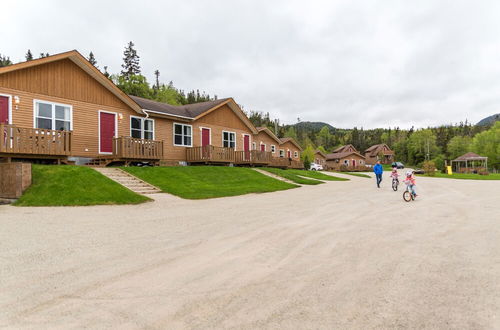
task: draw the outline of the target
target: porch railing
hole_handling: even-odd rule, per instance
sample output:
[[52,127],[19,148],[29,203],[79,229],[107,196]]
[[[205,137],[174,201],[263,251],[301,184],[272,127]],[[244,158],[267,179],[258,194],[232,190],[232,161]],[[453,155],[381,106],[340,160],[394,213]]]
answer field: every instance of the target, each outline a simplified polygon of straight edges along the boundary
[[272,158],[272,154],[273,153],[264,151],[256,150],[252,150],[248,151],[237,151],[235,152],[236,160],[235,158],[235,163],[240,164],[267,164],[271,163]]
[[192,147],[186,149],[186,158],[188,162],[235,162],[235,152],[234,148],[214,147],[216,146],[206,145],[208,146]]
[[16,154],[37,155],[64,156],[70,155],[72,150],[72,131],[64,131],[43,129],[31,128],[23,128],[12,125],[0,124],[0,153]]
[[289,158],[279,157],[272,157],[270,164],[270,166],[275,167],[279,167],[284,168],[289,167],[291,163]]
[[131,159],[163,159],[163,141],[153,140],[140,139],[128,137],[119,137],[113,139],[113,156],[118,158]]
[[304,167],[304,163],[302,161],[292,160],[291,161],[290,167],[296,169],[303,169]]

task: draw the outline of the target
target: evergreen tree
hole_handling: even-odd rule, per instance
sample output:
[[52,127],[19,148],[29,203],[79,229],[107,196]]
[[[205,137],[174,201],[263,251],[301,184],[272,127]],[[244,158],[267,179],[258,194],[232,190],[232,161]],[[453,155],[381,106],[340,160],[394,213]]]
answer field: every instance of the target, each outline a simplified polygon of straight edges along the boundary
[[154,87],[157,90],[161,89],[160,88],[159,78],[160,74],[159,70],[155,70],[154,73],[156,81],[156,83]]
[[141,58],[137,55],[137,51],[134,48],[134,44],[131,40],[125,48],[123,60],[124,62],[122,65],[123,70],[121,71],[121,75],[125,77],[125,79],[129,79],[132,75],[140,75],[141,72],[139,62],[139,58]]
[[33,60],[33,56],[29,48],[27,52],[25,55],[25,57],[26,61],[30,61]]
[[89,54],[88,58],[87,58],[90,63],[95,67],[98,68],[97,63],[97,62],[94,55],[92,51]]
[[50,56],[50,54],[48,53],[40,53],[40,57],[38,58],[44,58]]
[[103,71],[104,76],[105,76],[109,79],[111,79],[111,76],[107,70],[108,68],[108,66],[104,66],[104,73]]
[[0,54],[0,67],[4,67],[7,66],[12,65],[12,63],[9,57],[5,56],[4,56]]

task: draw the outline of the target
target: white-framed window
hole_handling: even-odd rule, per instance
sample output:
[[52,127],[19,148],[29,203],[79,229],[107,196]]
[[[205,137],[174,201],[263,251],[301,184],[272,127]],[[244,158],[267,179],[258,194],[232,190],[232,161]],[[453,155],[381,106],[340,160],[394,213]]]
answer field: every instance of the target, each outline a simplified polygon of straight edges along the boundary
[[192,145],[192,125],[182,124],[178,123],[174,123],[174,145],[176,146],[180,146],[191,147]]
[[365,162],[363,160],[359,160],[359,163],[362,164]]
[[294,158],[298,158],[298,151],[294,151]]
[[236,148],[236,133],[234,132],[223,131],[222,138],[223,136],[223,147],[228,148]]
[[285,155],[285,153],[284,149],[280,149],[279,152],[279,157],[283,158]]
[[257,150],[256,147],[256,142],[253,142],[252,145],[252,150]]
[[276,152],[276,146],[275,145],[271,145],[271,152],[274,153]]
[[130,134],[132,138],[152,140],[154,139],[154,120],[146,118],[131,116],[130,119]]
[[72,106],[70,105],[56,103],[45,101],[38,100],[34,100],[34,128],[56,130],[64,130],[68,131],[72,130]]
[[349,165],[349,160],[347,159],[344,160],[344,165],[350,166]]

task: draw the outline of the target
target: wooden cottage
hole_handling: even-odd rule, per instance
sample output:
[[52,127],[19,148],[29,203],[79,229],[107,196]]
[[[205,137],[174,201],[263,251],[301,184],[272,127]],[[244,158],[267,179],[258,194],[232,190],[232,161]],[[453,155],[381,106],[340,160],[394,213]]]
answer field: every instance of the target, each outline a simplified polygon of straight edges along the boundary
[[163,156],[163,142],[154,139],[154,134],[150,140],[139,139],[140,143],[131,137],[131,118],[139,118],[142,122],[146,116],[138,104],[125,94],[80,54],[76,50],[64,53],[0,68],[0,131],[3,137],[0,141],[0,158],[4,160],[37,158],[47,160],[86,162],[99,156],[114,157],[120,159],[159,161]]
[[296,168],[300,169],[304,166],[301,160],[301,155],[302,149],[298,143],[292,138],[280,138],[282,142],[279,147],[279,158],[285,158],[289,159],[291,163],[290,168]]
[[321,151],[320,150],[316,150],[314,156],[314,163],[319,164],[317,165],[322,165],[324,169],[327,169],[326,160],[327,155]]
[[391,164],[394,160],[394,152],[389,148],[387,144],[378,144],[372,146],[365,150],[365,158],[367,164],[374,165],[379,159],[382,164]]
[[346,145],[336,149],[331,153],[326,155],[326,163],[329,169],[339,171],[343,171],[363,169],[366,168],[365,157],[360,154],[352,145]]
[[272,149],[274,145],[274,153],[278,158],[280,148],[290,153],[290,161],[286,167],[299,166],[292,161],[300,160],[300,148],[295,141],[281,141],[269,131],[262,134],[254,126],[235,101],[229,98],[181,106],[175,106],[125,94],[80,54],[76,50],[0,68],[0,131],[4,137],[0,139],[0,161],[32,159],[70,163],[95,165],[126,164],[137,162],[178,165],[182,164],[213,163],[271,166],[274,159]]

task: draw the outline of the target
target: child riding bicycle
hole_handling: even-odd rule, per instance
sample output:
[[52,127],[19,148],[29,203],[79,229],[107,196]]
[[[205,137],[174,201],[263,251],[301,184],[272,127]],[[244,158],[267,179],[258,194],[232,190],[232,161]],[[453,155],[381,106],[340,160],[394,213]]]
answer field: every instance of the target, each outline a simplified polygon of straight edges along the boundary
[[407,185],[407,189],[409,189],[413,195],[415,197],[419,196],[416,193],[416,180],[413,171],[407,171],[405,180],[403,182]]
[[399,181],[398,179],[399,175],[397,171],[397,169],[398,168],[394,167],[393,166],[392,171],[390,176],[394,181],[395,179],[398,183]]

